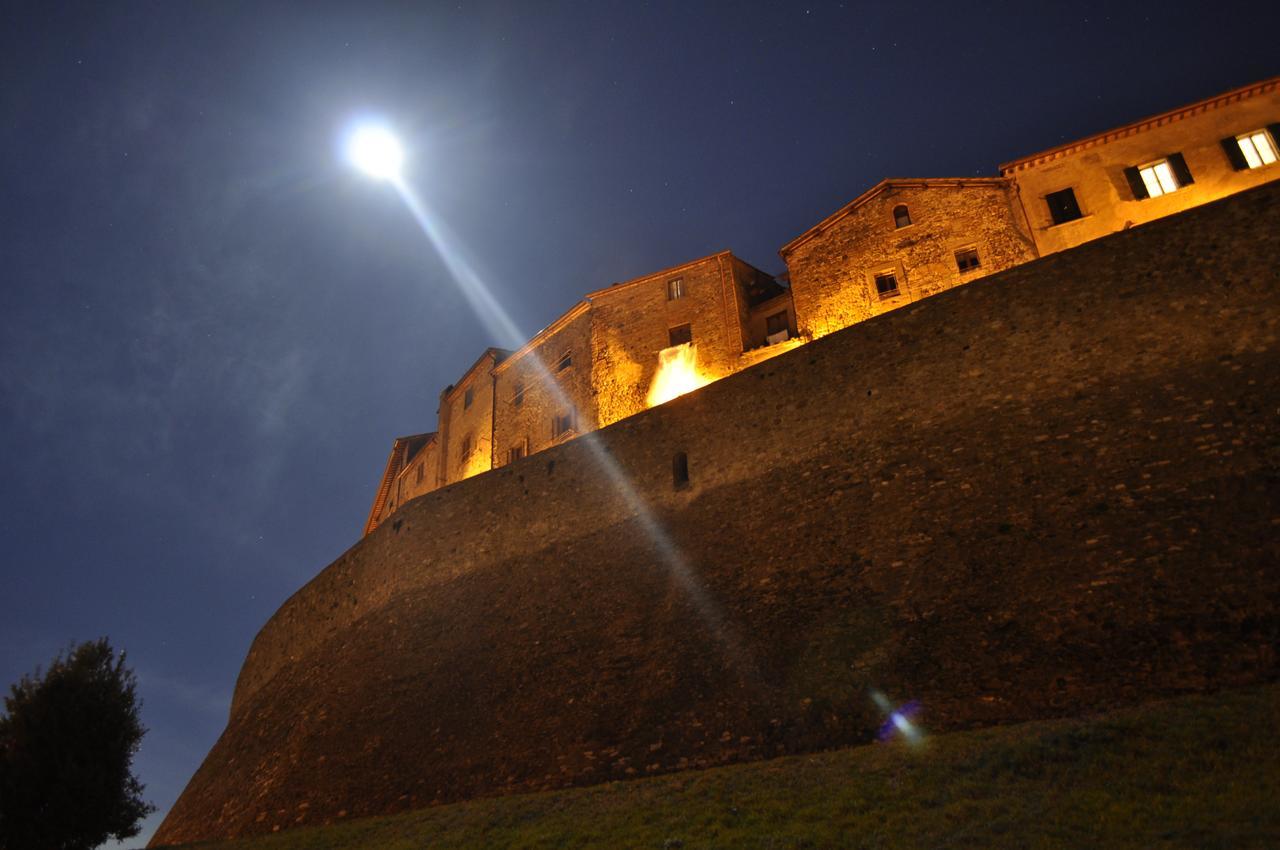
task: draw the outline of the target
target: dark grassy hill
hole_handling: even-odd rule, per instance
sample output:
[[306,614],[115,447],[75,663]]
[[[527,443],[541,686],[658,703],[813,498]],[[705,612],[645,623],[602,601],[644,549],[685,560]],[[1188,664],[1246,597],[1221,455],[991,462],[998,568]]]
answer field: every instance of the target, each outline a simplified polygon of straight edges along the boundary
[[1095,848],[1102,850],[1269,848],[1280,847],[1280,750],[1272,738],[1280,723],[1280,685],[1158,703],[1081,720],[1039,722],[928,738],[918,747],[892,743],[572,790],[478,800],[381,818],[337,819],[333,825],[204,846],[212,850],[407,850],[411,848],[800,848],[981,848]]

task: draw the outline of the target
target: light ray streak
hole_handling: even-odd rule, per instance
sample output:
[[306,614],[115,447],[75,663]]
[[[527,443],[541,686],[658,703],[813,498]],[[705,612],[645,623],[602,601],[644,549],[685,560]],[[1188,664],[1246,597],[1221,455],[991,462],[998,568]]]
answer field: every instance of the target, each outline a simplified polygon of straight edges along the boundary
[[[755,679],[759,673],[736,630],[729,624],[720,606],[709,594],[689,562],[630,478],[609,452],[595,432],[588,432],[577,437],[590,449],[590,455],[618,492],[628,509],[657,548],[666,571],[691,602],[740,674]],[[495,339],[508,348],[519,349],[527,339],[484,282],[461,250],[461,242],[449,232],[440,217],[434,214],[401,177],[392,177],[390,182],[446,266],[455,283],[475,313]],[[566,408],[574,406],[545,363],[533,357],[540,379],[550,390],[559,406]]]

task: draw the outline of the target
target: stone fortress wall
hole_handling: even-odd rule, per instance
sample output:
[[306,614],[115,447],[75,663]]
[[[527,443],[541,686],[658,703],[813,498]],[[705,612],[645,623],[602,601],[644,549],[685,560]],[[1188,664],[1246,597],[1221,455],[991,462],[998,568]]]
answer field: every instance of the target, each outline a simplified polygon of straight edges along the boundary
[[[1268,680],[1280,676],[1280,561],[1275,524],[1280,512],[1280,184],[1274,183],[996,274],[849,327],[599,431],[411,501],[288,600],[257,636],[238,681],[228,726],[157,834],[155,844],[258,833],[487,795],[569,786],[869,741],[881,721],[868,690],[921,702],[930,732],[1077,713],[1151,698]],[[624,473],[658,522],[659,535],[600,467],[599,451]],[[688,482],[673,477],[676,457],[687,460]]]
[[[1280,151],[1280,78],[1273,78],[1002,165],[1000,177],[884,180],[788,243],[779,251],[788,268],[789,288],[726,251],[591,293],[504,363],[507,352],[489,349],[489,369],[473,368],[442,394],[437,433],[397,439],[385,470],[365,528],[370,532],[412,498],[600,428],[644,410],[660,352],[687,330],[695,343],[703,380],[718,380],[806,341],[1066,248],[1277,179],[1280,163],[1257,158],[1257,143]],[[469,389],[493,402],[459,426],[457,398]],[[1146,188],[1159,166],[1167,183]],[[1242,146],[1255,145],[1248,159]]]

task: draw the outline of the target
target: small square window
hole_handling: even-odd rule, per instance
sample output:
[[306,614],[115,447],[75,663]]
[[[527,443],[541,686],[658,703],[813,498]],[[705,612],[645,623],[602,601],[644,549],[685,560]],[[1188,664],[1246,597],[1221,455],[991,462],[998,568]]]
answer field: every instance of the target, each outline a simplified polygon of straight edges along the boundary
[[512,463],[522,459],[525,455],[525,444],[522,443],[510,448],[508,454],[508,463]]
[[766,317],[766,335],[768,336],[789,331],[789,326],[788,315],[786,311],[782,311]]
[[675,278],[667,282],[667,300],[672,301],[682,299],[685,293],[682,278]]
[[574,415],[572,411],[553,416],[552,433],[552,438],[556,439],[565,435],[574,430]]
[[1068,188],[1057,192],[1051,193],[1044,197],[1054,224],[1060,224],[1082,218],[1082,214],[1072,188]]
[[1266,130],[1261,129],[1236,137],[1236,143],[1249,169],[1253,169],[1272,164],[1278,160],[1274,141]]
[[966,248],[956,252],[955,257],[958,270],[962,273],[976,269],[980,267],[980,260],[976,248]]
[[676,346],[692,342],[692,333],[690,324],[683,324],[669,329],[669,346]]
[[570,351],[565,352],[557,363],[555,370],[557,372],[564,371],[572,366],[572,352]]
[[516,382],[512,398],[513,405],[518,408],[523,405],[526,390],[524,382],[522,380]]
[[464,410],[470,407],[474,399],[474,390],[472,387],[468,387],[464,394]]
[[899,294],[898,285],[895,274],[891,272],[875,274],[874,279],[877,292],[881,299],[891,298]]

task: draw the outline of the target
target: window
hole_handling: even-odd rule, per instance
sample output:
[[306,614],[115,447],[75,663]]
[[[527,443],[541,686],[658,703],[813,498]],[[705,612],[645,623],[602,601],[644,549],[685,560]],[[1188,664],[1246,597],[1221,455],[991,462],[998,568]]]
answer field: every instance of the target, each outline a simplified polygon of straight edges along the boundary
[[669,346],[676,346],[692,342],[691,324],[683,324],[669,329]]
[[890,298],[898,295],[898,284],[894,272],[886,272],[874,275],[875,284],[879,297],[882,299]]
[[1057,192],[1046,195],[1045,199],[1054,225],[1082,218],[1082,214],[1072,189],[1068,188]]
[[470,434],[463,436],[460,448],[460,456],[462,460],[468,459],[472,452],[472,439]]
[[775,334],[789,331],[789,326],[788,315],[786,310],[766,317],[766,336],[771,336]]
[[523,380],[518,380],[515,385],[512,400],[515,407],[521,407],[523,403],[525,394],[525,385]]
[[900,228],[910,225],[912,222],[907,205],[896,205],[893,210],[893,215],[895,227]]
[[1232,165],[1237,171],[1257,168],[1275,163],[1277,159],[1276,142],[1277,134],[1280,130],[1280,125],[1273,125],[1266,129],[1259,129],[1233,138],[1223,139],[1221,143]]
[[976,248],[966,248],[960,250],[955,253],[955,257],[958,270],[962,273],[976,269],[980,267],[980,260]]
[[689,482],[688,461],[686,452],[678,452],[673,457],[673,484],[676,489],[682,489],[688,486]]
[[573,410],[565,413],[559,414],[553,417],[552,430],[552,439],[560,438],[574,429],[574,415]]
[[464,410],[470,407],[474,398],[474,388],[468,387],[464,394]]
[[572,366],[572,355],[571,351],[566,351],[561,357],[556,366],[555,371],[558,372],[564,371]]
[[1144,165],[1125,169],[1125,174],[1131,188],[1135,200],[1157,197],[1173,192],[1194,182],[1189,170],[1181,154],[1174,153],[1165,158]]
[[682,278],[675,278],[667,282],[667,300],[671,301],[678,300],[684,297],[684,288]]
[[419,464],[416,469],[416,483],[420,484],[423,480],[424,476],[424,464]]
[[510,448],[508,454],[508,463],[513,463],[525,457],[526,448],[524,442]]

